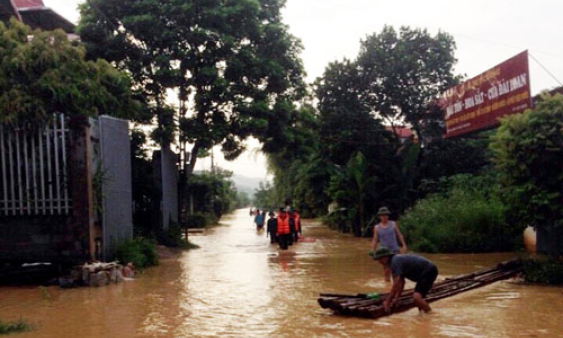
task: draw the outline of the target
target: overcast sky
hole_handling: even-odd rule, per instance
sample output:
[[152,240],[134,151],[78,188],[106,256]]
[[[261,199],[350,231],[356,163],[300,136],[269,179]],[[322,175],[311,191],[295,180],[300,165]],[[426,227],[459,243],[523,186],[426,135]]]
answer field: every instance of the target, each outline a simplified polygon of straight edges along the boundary
[[[458,61],[456,72],[471,78],[526,49],[530,52],[530,80],[533,94],[559,85],[554,78],[563,83],[563,24],[560,19],[563,12],[563,0],[474,0],[470,1],[432,0],[421,1],[413,0],[289,0],[283,13],[285,22],[290,28],[290,32],[302,40],[305,49],[302,56],[307,74],[307,80],[311,82],[321,74],[328,63],[345,57],[354,59],[359,50],[359,42],[367,35],[381,30],[385,24],[396,27],[405,26],[426,28],[433,34],[441,30],[454,36],[457,46],[456,57]],[[232,163],[218,159],[221,166],[242,175],[262,178],[267,176],[263,156],[254,151],[245,153]],[[44,0],[45,4],[73,22],[77,22],[79,16],[76,6],[84,0]],[[249,142],[249,149],[259,149],[258,142]],[[198,168],[209,167],[209,160],[201,162]],[[538,61],[551,73],[553,77],[536,62]],[[216,158],[221,156],[216,151]]]

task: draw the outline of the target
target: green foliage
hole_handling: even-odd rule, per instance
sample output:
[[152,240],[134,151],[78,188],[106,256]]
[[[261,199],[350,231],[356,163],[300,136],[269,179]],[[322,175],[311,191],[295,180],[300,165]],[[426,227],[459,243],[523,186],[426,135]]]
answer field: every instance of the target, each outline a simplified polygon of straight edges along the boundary
[[501,175],[504,202],[510,206],[510,213],[524,229],[525,225],[530,224],[540,227],[563,226],[563,210],[562,206],[563,193],[563,96],[558,94],[552,97],[544,96],[535,109],[503,119],[501,125],[492,139],[490,147],[494,156],[493,160]]
[[320,141],[318,148],[318,153],[320,157],[336,165],[345,166],[352,155],[359,151],[372,162],[378,162],[381,167],[387,165],[396,148],[392,133],[386,130],[379,118],[374,118],[369,106],[363,99],[363,83],[359,74],[358,65],[345,59],[344,61],[331,63],[326,69],[322,77],[315,82],[315,91],[319,102],[318,129],[317,136]]
[[430,195],[419,201],[400,218],[401,229],[410,248],[416,251],[449,253],[456,252],[483,252],[504,251],[513,249],[516,239],[521,233],[520,228],[507,225],[505,214],[507,210],[498,197],[498,185],[494,176],[457,175],[441,181],[441,192]]
[[334,211],[328,213],[322,217],[324,223],[328,225],[332,229],[338,230],[344,233],[350,233],[354,231],[353,224],[352,222],[355,220],[355,210],[351,210],[344,208],[339,208]]
[[207,212],[206,213],[202,212],[197,212],[195,213],[187,216],[187,223],[188,227],[193,228],[204,228],[213,225],[217,224],[218,220],[217,216],[213,213]]
[[249,193],[238,191],[236,191],[235,194],[234,209],[238,209],[245,208],[251,205],[251,199],[248,194]]
[[[188,183],[188,191],[191,195],[194,209],[193,212],[200,212],[208,215],[206,221],[206,225],[214,219],[215,223],[224,214],[234,210],[236,199],[236,193],[233,182],[231,180],[232,172],[227,171],[217,168],[212,172],[208,172],[198,173],[191,176]],[[215,217],[210,218],[211,214]]]
[[168,247],[179,248],[187,250],[198,248],[198,246],[190,242],[185,240],[184,234],[181,227],[175,222],[171,222],[169,226],[167,231],[163,233],[160,239],[160,243]]
[[[190,143],[192,155],[220,144],[226,159],[235,159],[244,149],[244,140],[252,134],[267,146],[275,147],[291,119],[295,101],[303,94],[302,81],[303,67],[298,55],[302,48],[298,40],[290,34],[282,21],[281,10],[285,1],[260,0],[228,1],[173,0],[164,2],[152,0],[90,0],[80,6],[81,18],[78,31],[87,48],[89,59],[102,58],[129,72],[149,105],[149,111],[159,127],[154,135],[156,142],[166,143],[172,140],[171,134],[179,127],[181,131],[181,142]],[[166,105],[169,93],[175,93],[179,107]],[[189,174],[193,170],[198,156],[192,156],[189,165]]]
[[441,139],[433,141],[423,149],[422,163],[420,167],[421,187],[420,186],[421,193],[435,192],[442,177],[447,177],[460,174],[471,174],[475,175],[481,173],[486,168],[490,166],[490,152],[488,151],[489,139],[485,138],[483,139]]
[[253,201],[253,205],[263,209],[277,209],[276,206],[281,206],[283,202],[276,199],[274,188],[269,182],[263,183],[265,182],[259,182],[259,188],[255,190]]
[[117,246],[115,254],[116,259],[123,264],[130,262],[133,262],[136,267],[141,269],[158,264],[158,258],[155,249],[156,243],[154,240],[138,237],[131,240],[126,240]]
[[524,274],[526,282],[555,285],[563,285],[563,262],[561,259],[549,258],[542,258],[538,259],[527,259],[524,263]]
[[153,222],[154,218],[155,207],[157,194],[156,191],[152,159],[145,153],[146,137],[143,131],[138,129],[133,129],[130,134],[131,158],[132,194],[134,206],[133,222],[134,226],[134,235],[144,237],[152,237],[156,236]]
[[317,156],[313,156],[302,162],[297,162],[298,166],[294,177],[296,182],[292,194],[294,203],[301,213],[302,217],[313,217],[326,214],[331,198],[327,191],[331,177],[335,170],[333,166],[328,165],[323,159]]
[[0,322],[0,335],[6,335],[10,334],[15,333],[30,331],[32,328],[31,326],[22,320],[17,321],[9,323]]
[[[400,213],[420,195],[418,189],[422,180],[420,168],[426,152],[417,144],[402,143],[391,130],[400,121],[411,124],[420,139],[430,141],[441,136],[442,113],[436,103],[441,92],[459,81],[453,74],[455,44],[451,36],[442,32],[432,36],[424,30],[403,27],[397,33],[392,27],[385,27],[381,33],[369,35],[361,44],[361,49],[357,59],[330,63],[324,73],[314,84],[314,91],[318,100],[318,112],[312,115],[312,121],[304,134],[309,136],[305,142],[293,142],[292,136],[301,132],[298,125],[286,132],[290,146],[275,150],[269,157],[274,177],[276,200],[292,199],[297,207],[315,215],[326,214],[330,202],[337,202],[340,211],[328,216],[328,220],[345,231],[351,230],[357,235],[364,232],[368,219],[373,218],[378,206],[385,205]],[[300,145],[307,150],[300,153],[290,150],[293,144]],[[357,153],[363,154],[363,160],[358,162]],[[305,119],[306,114],[297,118]]]
[[62,113],[66,115],[76,115],[93,116],[105,114],[126,118],[135,118],[137,112],[142,107],[133,98],[130,88],[131,84],[129,79],[125,74],[118,71],[104,60],[86,61],[83,49],[69,41],[65,33],[61,30],[45,32],[34,30],[12,18],[7,27],[0,22],[0,97],[0,122],[27,128],[39,125],[51,117],[53,113]]
[[345,167],[337,169],[331,179],[330,185],[328,189],[328,193],[339,206],[347,208],[349,217],[351,218],[353,231],[356,236],[360,236],[363,231],[366,224],[366,202],[369,195],[374,193],[374,190],[376,178],[372,176],[368,175],[368,163],[364,155],[360,151],[352,156]]
[[[390,124],[395,124],[397,120],[403,120],[412,125],[422,143],[431,137],[440,137],[441,133],[439,129],[434,128],[434,123],[442,121],[443,117],[442,113],[435,103],[442,92],[456,84],[459,79],[453,76],[453,68],[457,60],[454,56],[455,44],[453,37],[441,31],[432,37],[426,30],[403,27],[397,32],[393,27],[385,26],[381,33],[369,35],[361,43],[361,48],[357,61],[358,73],[360,80],[357,85],[361,87],[362,101],[371,111],[376,112]],[[438,132],[432,135],[431,131]]]
[[258,190],[257,206],[261,205],[264,208],[275,208],[281,206],[287,198],[292,201],[292,206],[301,210],[303,216],[310,216],[325,212],[326,208],[322,201],[327,198],[324,189],[329,180],[324,174],[328,167],[315,165],[322,159],[314,156],[318,148],[317,120],[313,106],[304,102],[302,107],[292,113],[291,126],[282,130],[280,138],[274,145],[265,145],[264,150],[268,156],[269,169],[274,175],[274,188],[264,187]]

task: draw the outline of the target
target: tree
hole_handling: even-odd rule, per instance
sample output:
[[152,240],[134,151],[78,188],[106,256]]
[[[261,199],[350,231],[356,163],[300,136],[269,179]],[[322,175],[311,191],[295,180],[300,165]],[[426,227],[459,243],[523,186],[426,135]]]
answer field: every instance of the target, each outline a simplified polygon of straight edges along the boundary
[[490,147],[493,153],[493,161],[500,172],[506,204],[511,208],[510,213],[522,227],[529,224],[540,227],[563,227],[563,169],[563,96],[558,94],[552,97],[546,96],[539,102],[534,110],[529,110],[521,114],[509,116],[503,119],[501,125],[492,139]]
[[251,205],[251,200],[247,192],[237,191],[236,190],[235,199],[235,203],[234,207],[237,209],[245,208]]
[[366,209],[366,203],[369,195],[374,194],[376,177],[368,175],[368,164],[365,157],[361,152],[357,152],[351,157],[346,166],[336,171],[336,175],[332,176],[331,182],[329,190],[329,195],[337,202],[339,206],[347,208],[352,221],[352,230],[356,236],[361,236],[366,225],[367,216]]
[[235,205],[236,193],[232,179],[232,172],[218,168],[211,172],[195,173],[189,183],[188,190],[194,198],[193,203],[194,211],[202,213],[213,214],[216,219],[220,219],[224,214],[232,211]]
[[298,166],[294,176],[295,184],[292,191],[292,195],[294,203],[300,211],[301,215],[305,217],[312,217],[326,215],[331,199],[327,191],[330,181],[332,175],[334,175],[335,167],[326,161],[321,157],[315,154],[301,161],[297,161]]
[[441,137],[441,131],[435,124],[443,120],[443,112],[435,106],[441,93],[459,82],[459,77],[453,76],[453,67],[457,61],[454,56],[455,42],[449,34],[440,32],[433,37],[425,30],[402,27],[398,33],[391,26],[385,26],[381,33],[369,35],[361,44],[361,48],[357,61],[358,72],[361,79],[362,91],[362,102],[369,107],[370,111],[382,117],[392,126],[398,123],[409,123],[423,144],[428,136],[425,132],[424,127],[439,134],[434,136]]
[[131,83],[128,77],[103,60],[85,61],[85,52],[81,46],[71,43],[64,32],[60,30],[46,32],[34,30],[13,18],[7,27],[0,21],[0,96],[0,123],[27,128],[39,125],[57,112],[69,116],[75,115],[94,116],[105,114],[127,118],[135,118],[137,113],[141,108],[139,102],[135,101],[130,90]]
[[422,181],[420,189],[422,193],[432,192],[437,188],[437,183],[443,177],[447,177],[462,174],[479,174],[491,166],[490,153],[488,149],[489,142],[489,138],[485,137],[481,139],[443,139],[432,142],[422,149],[424,155],[420,167],[420,176]]
[[272,208],[279,204],[275,199],[274,193],[272,185],[268,182],[264,183],[265,182],[259,182],[259,188],[255,190],[253,201],[254,205],[259,208]]
[[[292,200],[292,206],[302,211],[304,215],[311,215],[316,208],[310,204],[311,200],[305,196],[321,197],[325,186],[316,180],[309,180],[314,175],[315,168],[310,166],[312,156],[318,152],[319,143],[316,110],[311,104],[303,102],[300,108],[292,112],[290,123],[287,128],[280,131],[276,142],[272,142],[270,146],[263,148],[267,155],[269,171],[274,174],[274,186],[271,190],[272,197],[270,202],[281,206],[286,199]],[[311,196],[315,192],[321,192],[316,196]],[[319,184],[311,187],[312,183]]]
[[146,144],[146,136],[142,130],[133,129],[130,133],[132,196],[134,205],[133,222],[135,235],[145,237],[149,237],[154,236],[153,231],[154,211],[156,206],[159,206],[160,200],[155,196],[158,196],[155,184],[152,159],[147,155],[143,145]]
[[[249,136],[256,136],[266,147],[276,142],[276,138],[289,122],[294,100],[301,95],[302,65],[298,57],[301,47],[297,39],[288,33],[287,27],[282,24],[280,11],[286,1],[280,0],[91,0],[81,6],[80,35],[87,47],[89,58],[105,58],[118,67],[129,72],[149,105],[158,125],[154,138],[164,144],[171,142],[176,125],[174,116],[179,116],[180,142],[191,145],[191,156],[186,171],[186,178],[193,170],[199,153],[220,144],[227,159],[235,159],[244,149],[244,140]],[[174,93],[175,98],[168,97],[168,93]]]
[[[400,213],[418,197],[423,150],[420,144],[441,137],[443,125],[442,111],[437,104],[440,94],[459,80],[453,74],[455,42],[448,34],[442,33],[432,36],[424,30],[403,27],[398,34],[392,27],[385,27],[381,33],[368,36],[361,44],[361,50],[357,58],[330,63],[323,74],[314,84],[314,91],[318,100],[318,110],[314,112],[308,144],[315,144],[305,153],[289,152],[284,149],[274,151],[269,157],[278,197],[292,197],[300,208],[326,212],[329,203],[336,200],[341,208],[345,208],[356,234],[360,233],[368,218],[374,214],[378,206],[386,205]],[[391,130],[398,124],[410,124],[421,141],[417,144],[402,143]],[[354,170],[362,171],[362,181],[354,181]],[[296,128],[291,130],[288,139],[290,144]],[[370,190],[364,190],[357,185],[370,186]],[[362,162],[356,156],[357,152],[363,154]],[[333,217],[342,219],[343,212]]]
[[[370,108],[362,99],[364,85],[357,63],[346,60],[340,62],[333,62],[327,67],[322,77],[315,82],[315,91],[319,100],[318,127],[319,150],[317,156],[321,158],[317,163],[320,167],[315,171],[320,172],[331,166],[347,167],[352,160],[352,156],[358,152],[363,154],[364,161],[368,164],[364,174],[368,177],[379,177],[372,187],[379,193],[370,194],[370,198],[366,202],[365,214],[362,218],[362,222],[375,211],[375,204],[389,203],[394,194],[380,194],[397,184],[397,179],[394,168],[400,166],[401,158],[397,156],[400,145],[390,132],[384,126],[381,119],[370,112]],[[327,182],[334,181],[334,171]],[[351,207],[349,204],[341,207]]]
[[369,159],[375,161],[382,161],[390,155],[387,150],[394,147],[391,133],[386,130],[379,119],[370,114],[369,108],[361,99],[363,88],[357,65],[347,60],[341,62],[332,62],[326,69],[322,77],[315,82],[315,92],[319,100],[318,135],[320,142],[320,154],[335,164],[345,166],[356,151],[360,151]]

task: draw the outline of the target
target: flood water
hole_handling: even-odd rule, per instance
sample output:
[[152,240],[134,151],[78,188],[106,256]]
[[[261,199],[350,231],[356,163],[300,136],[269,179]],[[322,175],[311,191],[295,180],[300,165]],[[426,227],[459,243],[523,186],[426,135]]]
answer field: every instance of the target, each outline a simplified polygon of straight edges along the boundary
[[[222,225],[190,239],[202,247],[161,262],[160,266],[147,270],[134,281],[104,287],[62,290],[57,287],[41,288],[0,288],[0,321],[23,319],[34,326],[34,330],[13,337],[175,337],[414,337],[563,337],[563,288],[528,286],[510,282],[501,282],[432,303],[434,313],[422,316],[416,309],[377,320],[341,317],[317,306],[319,292],[351,293],[385,291],[390,287],[383,280],[381,267],[368,256],[369,240],[355,238],[332,231],[318,223],[305,222],[304,234],[317,240],[311,243],[298,243],[285,252],[279,252],[276,246],[270,244],[264,233],[257,233],[246,209],[223,218]],[[427,255],[440,269],[439,279],[483,268],[511,258],[511,254],[487,254],[483,255]]]

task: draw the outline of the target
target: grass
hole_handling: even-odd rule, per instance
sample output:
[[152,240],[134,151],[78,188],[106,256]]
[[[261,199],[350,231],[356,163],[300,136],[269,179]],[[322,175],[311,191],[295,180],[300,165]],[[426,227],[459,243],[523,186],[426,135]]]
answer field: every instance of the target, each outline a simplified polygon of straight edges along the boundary
[[14,333],[17,333],[29,331],[33,328],[31,326],[22,320],[18,320],[20,321],[4,323],[6,322],[0,322],[0,335],[6,335]]
[[182,249],[187,250],[198,249],[199,247],[197,244],[193,243],[188,240],[188,241],[183,240],[183,241],[180,242],[179,247]]

